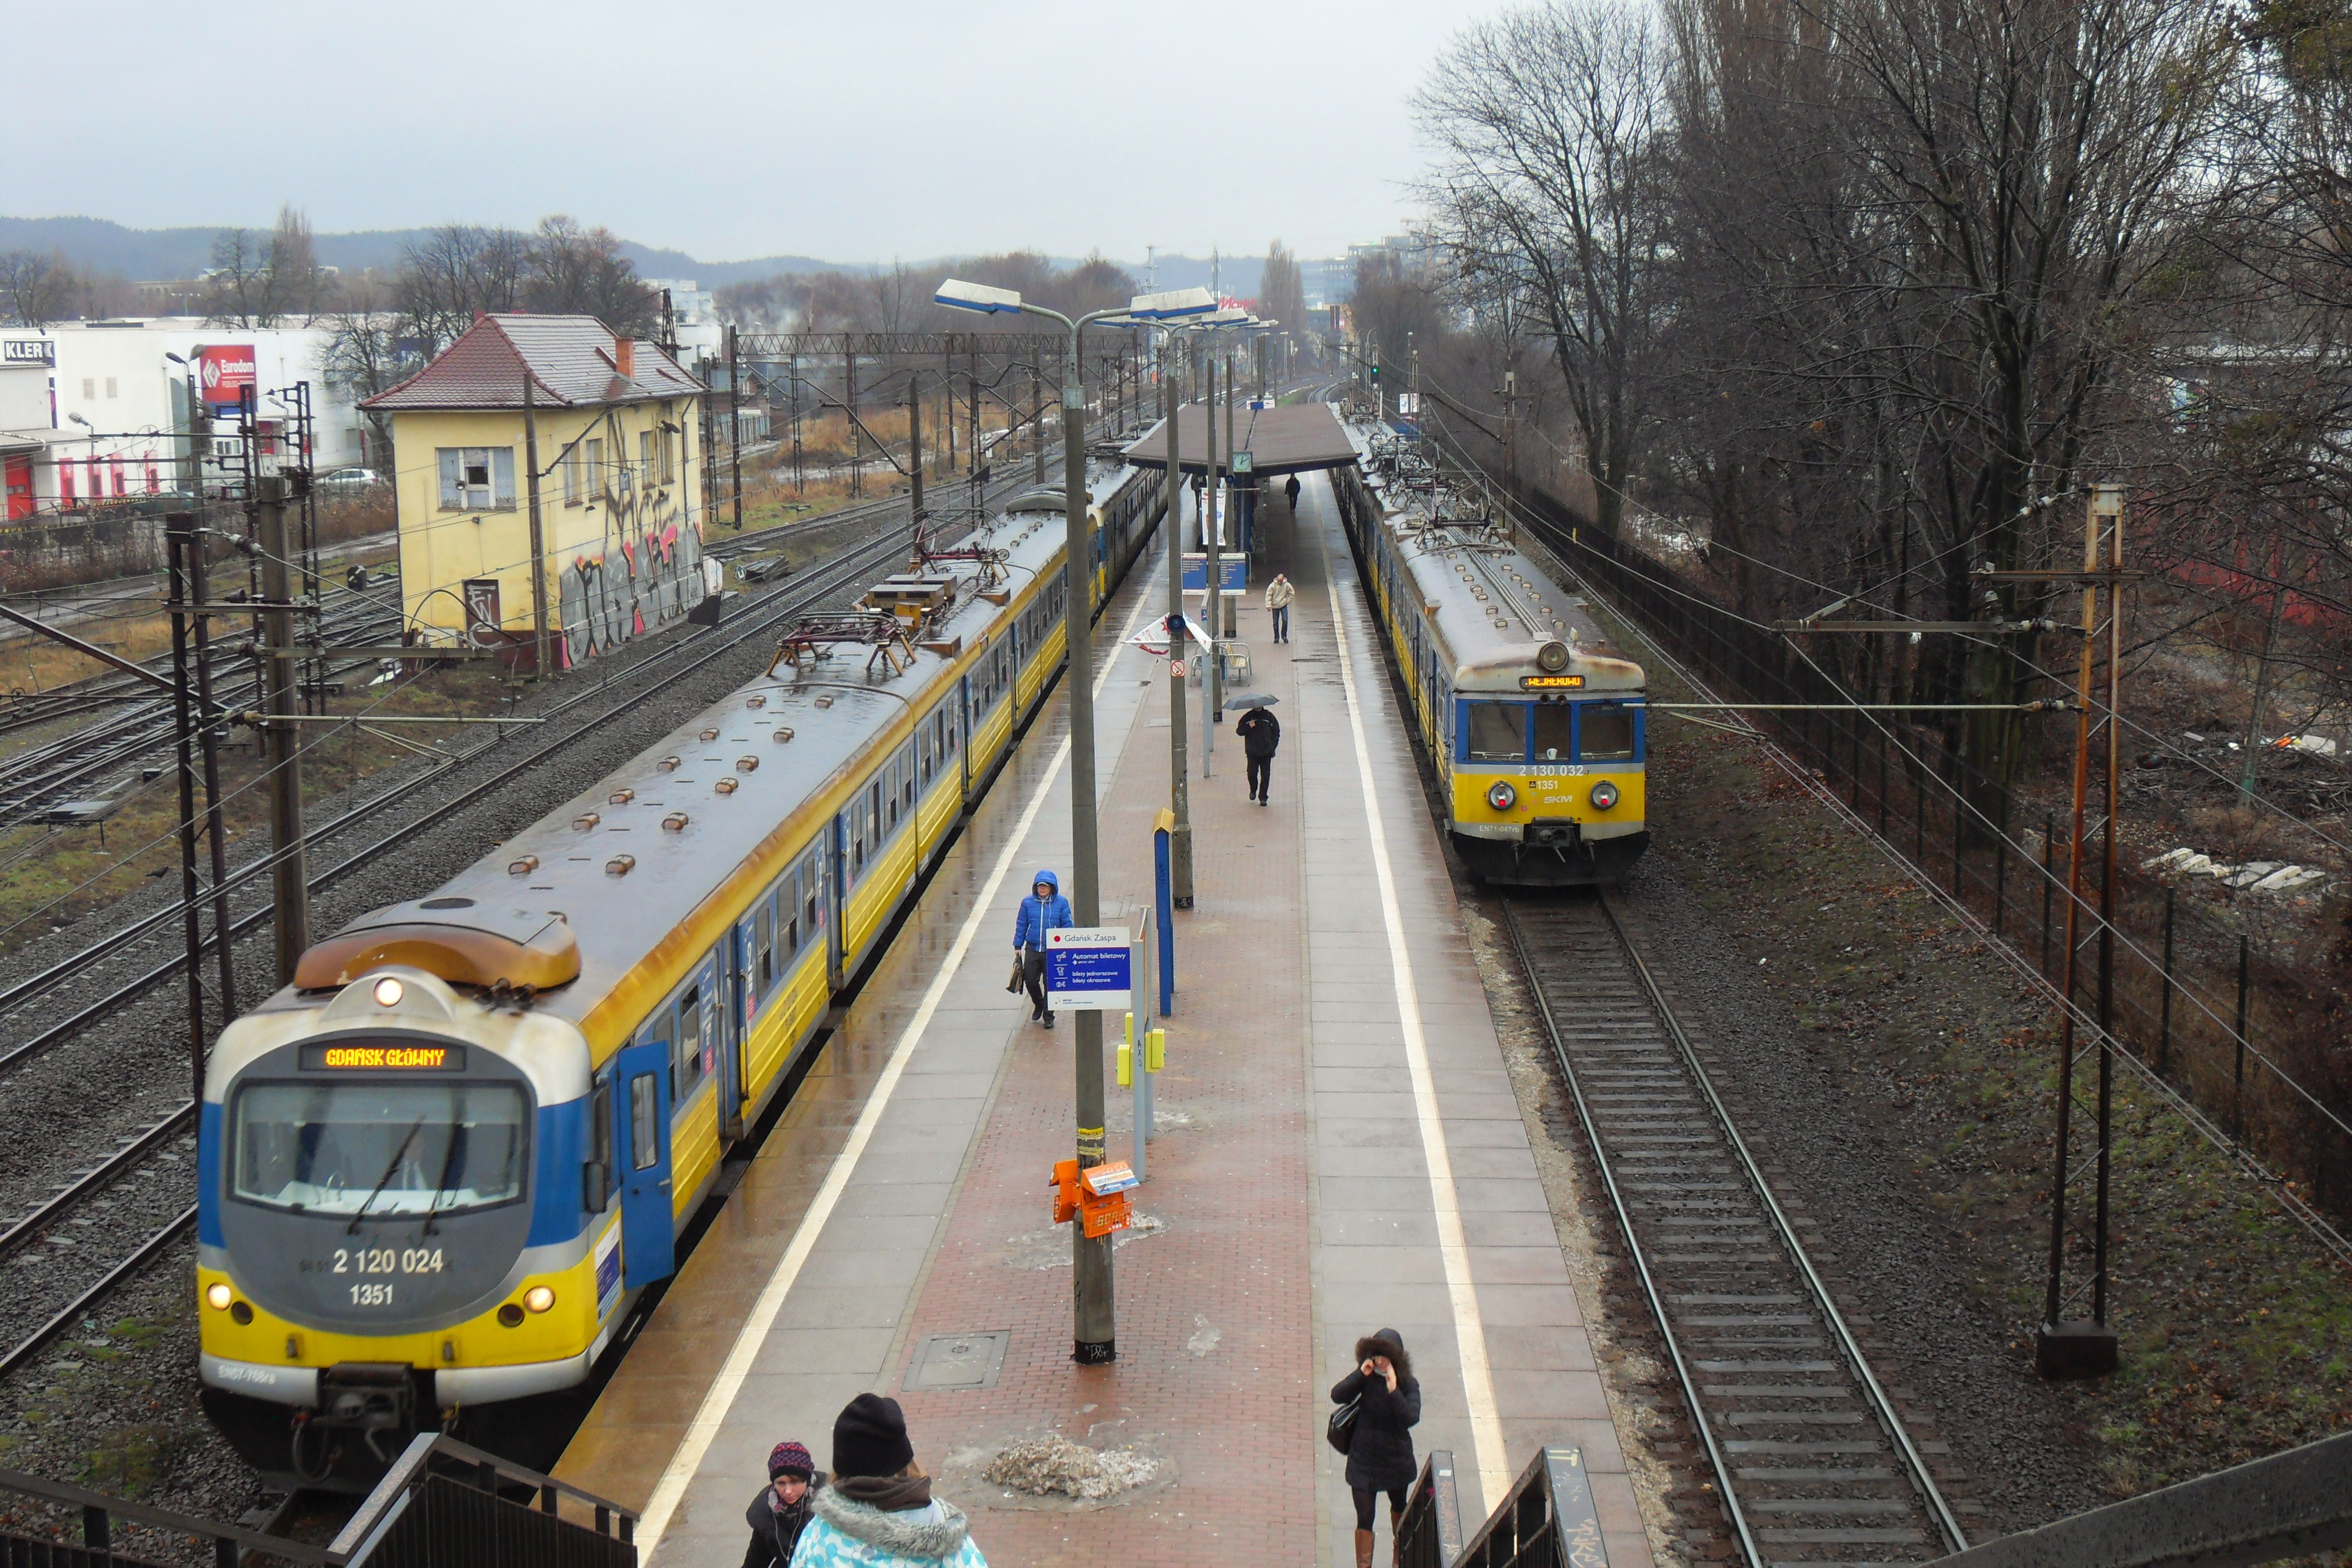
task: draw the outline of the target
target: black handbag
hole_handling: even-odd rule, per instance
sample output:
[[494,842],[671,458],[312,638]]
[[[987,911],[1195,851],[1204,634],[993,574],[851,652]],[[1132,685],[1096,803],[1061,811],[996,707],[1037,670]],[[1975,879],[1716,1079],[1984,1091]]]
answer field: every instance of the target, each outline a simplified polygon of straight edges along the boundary
[[1343,1455],[1350,1454],[1353,1432],[1360,1415],[1360,1394],[1334,1410],[1329,1416],[1327,1426],[1327,1440],[1335,1450]]

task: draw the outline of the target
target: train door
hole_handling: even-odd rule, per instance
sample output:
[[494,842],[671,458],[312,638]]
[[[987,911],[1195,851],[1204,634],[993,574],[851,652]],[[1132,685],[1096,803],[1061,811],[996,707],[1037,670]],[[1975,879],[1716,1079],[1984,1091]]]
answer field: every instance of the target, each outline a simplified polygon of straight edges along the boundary
[[824,868],[824,905],[829,917],[824,921],[827,972],[831,988],[837,993],[846,982],[844,971],[844,932],[846,893],[843,859],[848,819],[846,812],[836,815],[825,836],[824,852],[821,858]]
[[751,1004],[755,996],[751,977],[754,958],[751,919],[746,918],[720,945],[720,964],[724,971],[720,1031],[720,1069],[718,1085],[718,1131],[722,1141],[732,1142],[743,1137],[742,1108],[746,1091],[741,1060],[751,1031]]
[[960,734],[964,742],[957,751],[961,774],[961,795],[963,814],[968,816],[971,805],[972,783],[971,754],[971,712],[970,695],[970,680],[968,676],[958,679],[953,699],[955,703]]
[[614,1058],[614,1147],[622,1153],[621,1200],[625,1285],[633,1289],[669,1276],[675,1268],[672,1203],[669,1072],[670,1042],[658,1039],[624,1047]]

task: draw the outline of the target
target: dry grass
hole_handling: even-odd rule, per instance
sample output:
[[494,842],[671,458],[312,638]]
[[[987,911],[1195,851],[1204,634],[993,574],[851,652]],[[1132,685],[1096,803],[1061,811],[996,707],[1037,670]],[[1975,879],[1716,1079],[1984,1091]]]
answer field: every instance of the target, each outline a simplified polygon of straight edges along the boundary
[[[61,828],[28,826],[0,833],[0,952],[6,952],[123,896],[148,879],[177,879],[176,780],[169,769],[154,780],[133,785],[121,811],[101,828]],[[352,726],[305,725],[304,792],[306,802],[319,802],[417,753],[471,744],[487,734],[481,726],[402,724],[373,731]],[[487,717],[500,712],[509,689],[493,666],[431,672],[396,686],[355,689],[329,701],[331,713],[367,717]],[[268,833],[268,798],[254,736],[240,730],[241,739],[222,752],[223,810],[227,840],[234,848],[249,835]]]

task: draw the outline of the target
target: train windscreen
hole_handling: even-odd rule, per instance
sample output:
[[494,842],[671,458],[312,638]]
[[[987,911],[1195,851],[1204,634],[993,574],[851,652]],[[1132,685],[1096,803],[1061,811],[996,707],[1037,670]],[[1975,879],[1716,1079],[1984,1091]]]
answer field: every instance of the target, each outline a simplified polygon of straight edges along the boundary
[[233,1194],[239,1199],[290,1210],[354,1216],[447,1215],[511,1201],[522,1195],[530,1112],[520,1087],[504,1083],[342,1080],[249,1083],[237,1090],[233,1113]]

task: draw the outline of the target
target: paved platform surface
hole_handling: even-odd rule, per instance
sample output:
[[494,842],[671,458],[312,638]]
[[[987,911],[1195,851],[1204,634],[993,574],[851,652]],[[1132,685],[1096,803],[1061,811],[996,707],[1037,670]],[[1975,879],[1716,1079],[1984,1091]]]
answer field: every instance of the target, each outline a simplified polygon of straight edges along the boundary
[[[1239,622],[1284,729],[1269,807],[1248,803],[1230,710],[1208,779],[1192,778],[1199,907],[1178,917],[1178,993],[1138,1230],[1116,1250],[1118,1363],[1094,1369],[1071,1363],[1069,1237],[1050,1225],[1049,1166],[1072,1149],[1072,1028],[1044,1031],[1004,989],[1014,903],[1039,866],[1068,873],[1068,738],[1058,696],[1038,722],[563,1458],[559,1476],[646,1511],[663,1568],[720,1568],[741,1561],[744,1514],[773,1442],[798,1437],[824,1462],[838,1407],[867,1388],[899,1397],[936,1489],[973,1514],[975,1539],[995,1564],[1350,1563],[1349,1493],[1320,1431],[1356,1337],[1385,1325],[1402,1331],[1425,1388],[1416,1447],[1454,1452],[1469,1528],[1543,1444],[1582,1448],[1616,1568],[1646,1568],[1651,1560],[1609,1411],[1372,627],[1325,480],[1307,481],[1295,522],[1274,506],[1262,576],[1283,569],[1298,587],[1290,645],[1274,645],[1254,594]],[[1167,688],[1159,665],[1123,643],[1165,600],[1162,567],[1131,579],[1099,629],[1098,742],[1105,913],[1150,898],[1152,816],[1169,794]],[[978,1472],[1005,1442],[1049,1432],[1153,1456],[1161,1476],[1118,1507],[1037,1504],[982,1480]],[[989,1388],[912,1392],[903,1386],[929,1336],[1009,1331],[1001,1373]],[[1127,1095],[1111,1089],[1112,1157],[1132,1148]]]

